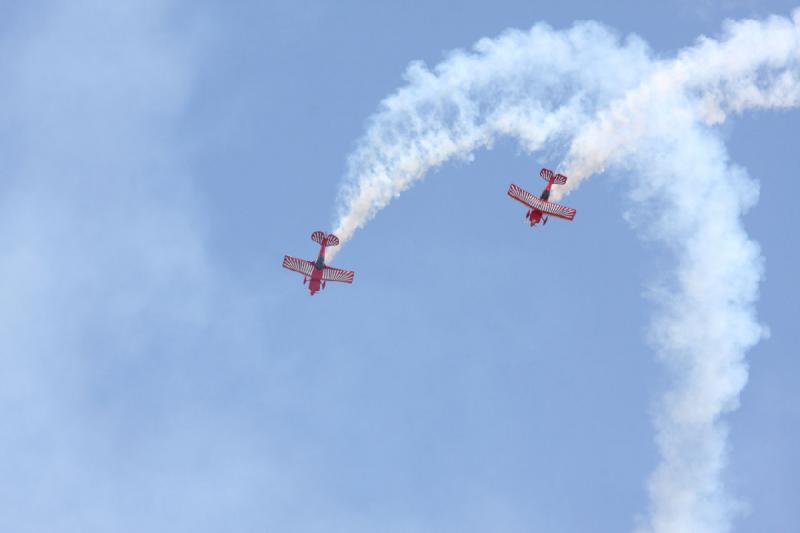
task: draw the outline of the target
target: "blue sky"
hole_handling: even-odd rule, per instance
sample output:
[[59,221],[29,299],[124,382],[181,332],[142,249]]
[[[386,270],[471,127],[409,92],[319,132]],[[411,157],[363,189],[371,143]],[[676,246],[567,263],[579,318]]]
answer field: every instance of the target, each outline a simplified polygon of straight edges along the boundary
[[[623,176],[597,176],[564,200],[579,211],[575,221],[531,231],[505,192],[510,180],[537,190],[539,166],[556,164],[544,153],[526,154],[513,141],[501,141],[469,162],[447,163],[398,199],[345,246],[335,265],[356,270],[356,282],[309,298],[299,278],[279,267],[283,253],[312,258],[311,231],[330,228],[346,160],[380,101],[403,83],[402,73],[412,59],[435,64],[454,48],[543,21],[562,29],[587,18],[644,38],[658,57],[668,57],[703,34],[716,35],[723,19],[790,13],[789,2],[657,3],[526,2],[393,4],[377,2],[224,3],[149,0],[135,3],[71,2],[5,2],[0,10],[0,162],[0,423],[0,529],[10,531],[531,532],[631,531],[647,510],[646,481],[658,461],[651,414],[669,382],[647,339],[653,308],[648,289],[671,263],[665,250],[633,233],[621,214],[630,207]],[[728,416],[731,446],[724,481],[745,507],[734,523],[734,532],[791,531],[798,529],[800,393],[795,385],[798,302],[795,197],[797,111],[747,113],[719,127],[732,159],[761,183],[760,203],[745,216],[746,230],[759,242],[767,265],[757,312],[772,334],[749,353],[750,377],[738,410]]]

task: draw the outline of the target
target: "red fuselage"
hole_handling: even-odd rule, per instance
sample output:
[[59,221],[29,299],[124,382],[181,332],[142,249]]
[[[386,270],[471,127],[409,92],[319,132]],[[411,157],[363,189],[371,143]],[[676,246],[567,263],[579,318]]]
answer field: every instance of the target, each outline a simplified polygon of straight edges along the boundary
[[[542,221],[543,216],[543,212],[538,209],[534,208],[529,210],[526,216],[526,218],[530,221],[530,225],[533,226],[537,224]],[[545,188],[539,198],[548,202],[553,182],[549,181]],[[544,223],[548,222],[546,216],[544,219]]]
[[324,281],[322,281],[322,277],[325,266],[325,254],[327,243],[327,236],[321,244],[319,254],[314,266],[309,283],[309,290],[311,297],[322,288],[324,288]]

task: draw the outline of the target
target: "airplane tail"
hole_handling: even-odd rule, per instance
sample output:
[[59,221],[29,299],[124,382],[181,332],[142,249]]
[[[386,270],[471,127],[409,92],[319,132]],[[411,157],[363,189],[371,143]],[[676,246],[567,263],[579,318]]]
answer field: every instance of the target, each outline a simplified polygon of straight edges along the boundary
[[561,174],[556,174],[551,170],[546,168],[542,168],[540,172],[540,176],[547,181],[555,184],[562,185],[566,183],[567,177]]
[[321,245],[327,236],[327,246],[335,246],[339,245],[340,241],[335,235],[331,234],[326,234],[322,231],[316,231],[311,234],[311,239]]
[[320,231],[316,231],[312,233],[311,238],[313,241],[319,244],[322,244],[326,236],[324,232]]

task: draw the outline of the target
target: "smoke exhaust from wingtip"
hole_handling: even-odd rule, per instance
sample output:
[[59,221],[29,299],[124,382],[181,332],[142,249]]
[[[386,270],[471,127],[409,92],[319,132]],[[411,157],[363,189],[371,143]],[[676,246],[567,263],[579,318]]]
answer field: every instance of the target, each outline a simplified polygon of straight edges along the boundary
[[384,100],[348,161],[349,169],[341,189],[339,218],[334,231],[344,243],[389,203],[434,168],[452,159],[467,159],[502,135],[515,138],[529,152],[566,144],[568,149],[560,170],[569,176],[567,184],[554,190],[554,200],[576,188],[585,179],[609,167],[629,174],[634,226],[647,238],[659,240],[674,252],[675,271],[654,293],[658,309],[651,330],[652,341],[673,383],[660,404],[654,424],[660,460],[648,483],[651,507],[637,530],[643,533],[717,533],[729,531],[738,506],[720,481],[726,458],[726,429],[721,417],[735,407],[747,379],[746,353],[764,334],[754,312],[763,266],[759,247],[745,233],[740,216],[757,201],[758,186],[742,169],[732,165],[719,135],[711,128],[732,114],[752,110],[796,107],[800,101],[800,9],[792,16],[727,22],[719,39],[702,38],[671,60],[655,60],[642,40],[632,36],[622,41],[598,23],[584,22],[562,32],[540,24],[527,31],[509,31],[495,39],[482,39],[471,52],[458,51],[431,69],[414,62],[406,71],[406,85]]

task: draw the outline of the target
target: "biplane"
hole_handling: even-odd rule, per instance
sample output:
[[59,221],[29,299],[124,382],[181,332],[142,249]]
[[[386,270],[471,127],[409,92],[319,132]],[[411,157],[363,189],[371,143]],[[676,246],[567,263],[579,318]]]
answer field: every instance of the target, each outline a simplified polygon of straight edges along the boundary
[[311,236],[312,240],[321,245],[317,260],[314,262],[286,255],[283,260],[283,267],[302,274],[304,278],[303,283],[308,283],[309,292],[311,296],[325,287],[327,282],[331,281],[335,282],[352,283],[354,278],[354,272],[327,266],[325,262],[325,256],[326,248],[339,245],[339,240],[334,234],[327,234],[321,231],[315,231]]
[[562,185],[567,182],[567,177],[561,174],[555,174],[551,169],[543,168],[539,175],[548,182],[539,198],[529,192],[514,184],[511,184],[507,194],[512,198],[522,203],[528,207],[528,211],[525,217],[530,223],[531,227],[541,222],[543,225],[547,223],[549,216],[553,216],[572,221],[576,213],[575,209],[558,204],[549,201],[551,190],[554,184]]

